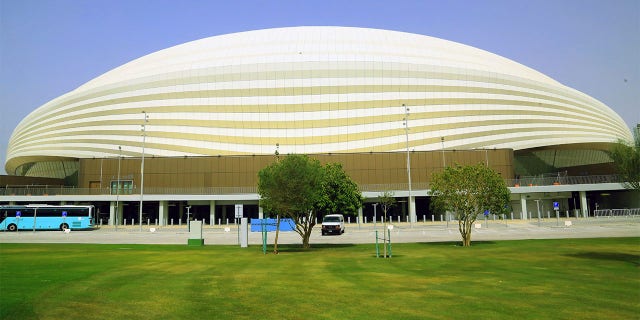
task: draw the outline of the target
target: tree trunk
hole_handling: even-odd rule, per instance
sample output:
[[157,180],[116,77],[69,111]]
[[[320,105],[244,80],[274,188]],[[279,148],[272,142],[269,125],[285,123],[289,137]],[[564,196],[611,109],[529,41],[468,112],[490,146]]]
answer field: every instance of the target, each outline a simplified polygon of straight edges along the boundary
[[276,228],[276,233],[274,243],[274,250],[273,252],[274,254],[278,254],[278,241],[279,233],[280,219],[279,215],[277,215]]

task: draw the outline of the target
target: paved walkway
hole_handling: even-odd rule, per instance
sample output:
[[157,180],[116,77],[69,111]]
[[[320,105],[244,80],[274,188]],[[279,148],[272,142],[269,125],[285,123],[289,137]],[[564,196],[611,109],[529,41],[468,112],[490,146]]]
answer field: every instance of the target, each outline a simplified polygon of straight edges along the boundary
[[[603,218],[573,219],[570,226],[565,226],[565,220],[550,219],[521,221],[479,221],[472,234],[472,241],[512,240],[523,239],[585,238],[608,237],[640,237],[640,217],[633,218]],[[186,244],[189,234],[185,226],[144,227],[141,233],[138,226],[118,227],[118,231],[113,226],[104,226],[98,229],[90,231],[73,231],[66,233],[59,231],[38,231],[0,232],[0,243],[86,243],[109,244]],[[412,225],[405,223],[395,224],[391,232],[392,243],[461,241],[456,222],[447,223],[437,222],[435,223],[419,223]],[[376,228],[382,238],[383,224],[377,224],[375,230],[373,224],[360,225],[348,223],[345,234],[338,236],[322,236],[317,225],[310,240],[311,244],[328,243],[374,243]],[[238,234],[236,226],[208,226],[203,229],[204,245],[238,245]],[[300,236],[294,232],[281,232],[278,243],[301,243]],[[249,245],[262,245],[261,233],[249,232]],[[275,233],[268,233],[268,242],[273,243]],[[155,232],[150,232],[151,228],[155,228]]]

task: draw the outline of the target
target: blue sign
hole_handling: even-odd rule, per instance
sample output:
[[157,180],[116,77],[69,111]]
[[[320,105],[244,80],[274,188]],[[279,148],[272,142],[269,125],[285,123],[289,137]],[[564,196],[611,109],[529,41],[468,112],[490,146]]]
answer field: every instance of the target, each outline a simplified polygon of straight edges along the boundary
[[62,217],[67,217],[67,211],[62,211]]
[[17,218],[21,217],[21,211],[16,211],[16,217],[19,217]]
[[554,211],[555,210],[559,210],[559,202],[553,202]]
[[489,210],[485,210],[484,213],[485,216],[488,216],[490,212]]
[[[271,232],[276,230],[277,219],[251,219],[250,224],[251,222],[251,232],[262,232],[264,226],[264,231]],[[286,219],[282,218],[284,219],[280,219],[280,224],[279,231],[294,231],[295,226],[295,222],[291,219]]]

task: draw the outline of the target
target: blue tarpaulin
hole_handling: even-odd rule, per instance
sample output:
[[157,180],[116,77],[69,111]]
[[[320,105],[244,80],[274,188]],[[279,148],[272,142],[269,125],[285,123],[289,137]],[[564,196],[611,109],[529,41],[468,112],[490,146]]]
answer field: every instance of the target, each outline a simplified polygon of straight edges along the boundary
[[[250,223],[251,225],[251,232],[262,232],[263,224],[266,231],[271,232],[276,231],[276,227],[277,219],[268,218],[266,219],[251,219]],[[294,231],[295,227],[295,223],[293,219],[285,218],[287,219],[282,218],[284,219],[280,219],[280,226],[279,231]]]

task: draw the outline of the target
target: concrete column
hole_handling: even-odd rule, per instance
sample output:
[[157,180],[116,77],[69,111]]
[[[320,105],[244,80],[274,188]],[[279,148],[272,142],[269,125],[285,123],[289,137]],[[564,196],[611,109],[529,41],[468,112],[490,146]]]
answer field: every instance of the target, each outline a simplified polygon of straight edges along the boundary
[[259,207],[259,217],[257,218],[261,219],[264,219],[264,212],[262,207]]
[[589,215],[589,211],[586,194],[586,191],[580,191],[579,194],[580,200],[580,204],[583,217],[588,217]]
[[416,210],[415,197],[411,196],[413,197],[409,197],[408,202],[409,200],[409,218],[412,223],[416,223]]
[[524,220],[528,220],[527,211],[526,195],[521,195],[521,219]]
[[111,200],[110,204],[109,225],[115,225],[116,221],[115,219],[116,215],[116,212],[118,212],[118,216],[117,219],[118,225],[122,225],[123,223],[122,216],[123,218],[123,202],[121,201],[118,202],[118,207],[119,207],[116,211],[116,202]]
[[114,217],[115,219],[116,206],[116,202],[111,200],[109,208],[109,225],[114,225],[115,222]]
[[159,201],[159,225],[162,226],[168,225],[167,221],[168,219],[169,212],[168,211],[168,201]]
[[215,225],[216,221],[215,201],[216,200],[210,200],[210,221],[210,225]]

